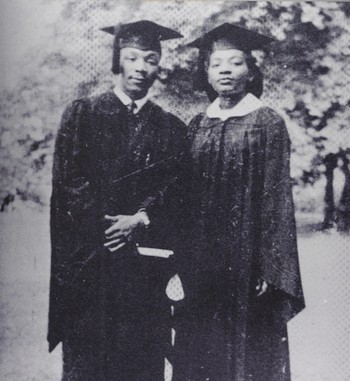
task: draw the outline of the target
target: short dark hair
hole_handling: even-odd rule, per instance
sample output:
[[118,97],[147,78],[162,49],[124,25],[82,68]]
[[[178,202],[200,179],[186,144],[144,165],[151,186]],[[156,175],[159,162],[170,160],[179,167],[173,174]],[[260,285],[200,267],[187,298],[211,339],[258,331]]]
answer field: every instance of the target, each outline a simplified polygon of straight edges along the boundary
[[[111,69],[113,74],[119,74],[120,72],[120,52],[124,47],[128,47],[120,43],[120,39],[116,38],[115,37],[113,49],[112,65],[112,69]],[[161,49],[159,41],[158,44],[152,44],[154,45],[149,48],[153,50],[161,55]]]
[[174,30],[163,26],[151,21],[145,20],[140,20],[140,21],[124,24],[119,24],[102,28],[100,29],[103,31],[114,36],[112,72],[116,74],[120,73],[120,50],[124,47],[133,47],[145,50],[152,50],[161,53],[161,41],[184,37],[181,34]]
[[116,37],[114,40],[113,48],[112,65],[112,69],[111,69],[113,74],[119,74],[120,72],[120,48],[119,41]]

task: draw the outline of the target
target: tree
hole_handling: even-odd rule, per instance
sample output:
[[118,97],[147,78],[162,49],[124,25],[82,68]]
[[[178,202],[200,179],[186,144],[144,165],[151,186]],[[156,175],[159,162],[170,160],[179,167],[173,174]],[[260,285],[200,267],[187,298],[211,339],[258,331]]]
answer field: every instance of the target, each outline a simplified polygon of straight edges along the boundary
[[[48,31],[48,44],[44,47],[38,47],[25,61],[26,73],[13,91],[0,94],[1,105],[0,112],[2,139],[1,165],[2,183],[1,199],[7,201],[14,197],[29,199],[44,205],[48,203],[53,142],[63,107],[74,98],[98,93],[112,87],[111,60],[112,38],[98,29],[103,26],[145,18],[174,28],[182,32],[185,38],[169,42],[164,45],[163,70],[151,96],[162,106],[172,111],[187,122],[209,102],[205,95],[194,91],[193,84],[197,52],[183,46],[205,31],[223,22],[237,23],[275,37],[277,41],[265,55],[261,68],[265,76],[264,102],[278,110],[285,117],[293,144],[292,163],[292,175],[294,179],[297,207],[307,211],[315,209],[322,201],[320,186],[322,179],[327,178],[325,212],[325,226],[331,226],[335,218],[341,226],[348,226],[349,193],[349,138],[347,130],[349,124],[350,80],[350,49],[348,45],[350,31],[349,24],[350,7],[347,3],[313,2],[242,2],[222,1],[203,7],[202,2],[170,1],[154,2],[105,0],[101,1],[61,0],[63,11],[53,28]],[[332,170],[335,162],[342,170],[346,181],[339,206],[334,204],[332,193]],[[305,202],[300,195],[305,189],[318,190]]]

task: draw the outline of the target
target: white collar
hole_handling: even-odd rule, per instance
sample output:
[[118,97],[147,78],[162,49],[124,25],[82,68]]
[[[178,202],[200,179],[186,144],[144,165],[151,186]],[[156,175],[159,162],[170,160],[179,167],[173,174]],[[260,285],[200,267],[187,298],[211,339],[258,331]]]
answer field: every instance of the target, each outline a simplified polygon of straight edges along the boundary
[[206,113],[209,118],[218,118],[224,121],[231,117],[239,117],[244,116],[258,109],[263,106],[262,100],[260,100],[251,93],[247,93],[244,98],[240,101],[233,107],[229,109],[220,109],[220,101],[217,97],[212,104],[207,108]]
[[[132,99],[123,91],[119,85],[118,81],[117,83],[113,90],[115,94],[125,106],[128,106],[132,101]],[[138,113],[148,100],[148,95],[145,96],[145,97],[134,101],[136,107],[133,112],[134,114]]]

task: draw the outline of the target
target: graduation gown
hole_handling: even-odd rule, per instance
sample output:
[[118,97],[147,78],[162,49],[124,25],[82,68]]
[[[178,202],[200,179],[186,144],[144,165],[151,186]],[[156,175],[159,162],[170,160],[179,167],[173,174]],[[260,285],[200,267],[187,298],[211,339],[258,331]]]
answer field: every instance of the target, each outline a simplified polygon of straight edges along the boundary
[[[299,269],[291,182],[289,169],[290,141],[284,122],[281,117],[270,108],[261,107],[243,116],[231,117],[224,121],[201,114],[196,116],[190,124],[193,140],[191,152],[193,161],[189,241],[187,243],[187,262],[180,273],[187,298],[185,311],[179,312],[179,323],[177,339],[178,357],[176,380],[245,381],[286,381],[290,379],[287,331],[287,322],[304,308],[304,301]],[[259,278],[269,283],[269,292],[257,298],[256,286]]]
[[91,99],[81,99],[74,102],[65,110],[57,137],[54,157],[52,198],[51,203],[51,229],[52,251],[48,340],[50,352],[62,340],[64,365],[63,380],[162,380],[164,363],[170,340],[170,305],[165,293],[166,284],[175,271],[171,259],[144,257],[138,253],[135,242],[130,242],[116,252],[110,253],[104,246],[104,231],[111,225],[104,219],[104,215],[133,214],[143,208],[148,212],[152,224],[135,238],[140,246],[168,249],[176,252],[179,239],[178,229],[179,191],[177,182],[181,172],[182,154],[186,147],[186,137],[187,127],[177,118],[153,103],[148,101],[136,115],[132,114],[112,91]]

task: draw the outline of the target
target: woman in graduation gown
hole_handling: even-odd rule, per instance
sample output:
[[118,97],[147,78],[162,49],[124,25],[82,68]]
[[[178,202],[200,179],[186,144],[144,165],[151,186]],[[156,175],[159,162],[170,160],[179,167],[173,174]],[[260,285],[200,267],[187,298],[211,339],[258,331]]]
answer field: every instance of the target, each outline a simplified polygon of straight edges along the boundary
[[290,152],[290,140],[283,119],[272,109],[264,106],[259,99],[262,92],[262,76],[250,51],[263,48],[271,39],[249,30],[230,24],[223,24],[189,45],[199,49],[198,81],[214,101],[205,112],[194,117],[190,124],[193,142],[191,151],[193,159],[189,240],[187,250],[187,264],[182,274],[188,311],[178,329],[177,339],[178,357],[175,377],[179,380],[242,381],[290,381],[287,322],[305,307],[299,269],[294,212],[289,164]]

